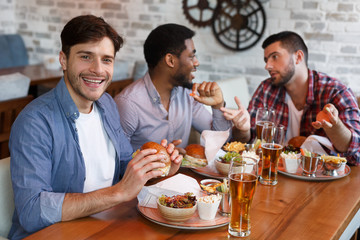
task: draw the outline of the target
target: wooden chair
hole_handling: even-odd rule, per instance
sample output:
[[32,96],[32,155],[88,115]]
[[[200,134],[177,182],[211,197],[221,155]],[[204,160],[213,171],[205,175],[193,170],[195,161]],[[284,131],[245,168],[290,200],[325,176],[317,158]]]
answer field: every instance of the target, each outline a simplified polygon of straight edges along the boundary
[[14,203],[14,198],[11,179],[10,170],[10,158],[6,158],[4,159],[0,159],[0,239],[6,239],[11,227],[12,223],[12,217],[15,208]]
[[128,78],[130,79],[125,79],[117,81],[113,81],[109,86],[106,91],[107,92],[114,98],[118,93],[119,93],[126,87],[133,82],[133,78]]
[[0,102],[0,159],[5,158],[10,156],[8,145],[10,134],[11,127],[16,118],[21,111],[27,104],[33,100],[33,96],[32,95],[28,95],[28,96],[20,98],[13,99]]

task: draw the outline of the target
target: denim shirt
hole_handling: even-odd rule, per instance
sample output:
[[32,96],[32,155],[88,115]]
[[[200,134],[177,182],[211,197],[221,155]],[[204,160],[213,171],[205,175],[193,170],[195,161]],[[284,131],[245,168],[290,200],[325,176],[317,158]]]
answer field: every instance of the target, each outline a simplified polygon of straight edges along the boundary
[[[65,193],[82,193],[85,179],[85,168],[84,161],[80,147],[75,121],[79,116],[79,112],[68,91],[63,78],[56,87],[56,88],[33,100],[18,116],[12,127],[9,145],[11,156],[10,167],[14,193],[15,207],[12,227],[9,234],[9,239],[19,239],[57,222],[61,221],[62,207]],[[105,129],[115,148],[116,152],[114,179],[113,184],[117,183],[122,178],[133,151],[131,145],[125,136],[120,124],[120,119],[116,105],[111,96],[106,93],[95,103],[100,112]]]

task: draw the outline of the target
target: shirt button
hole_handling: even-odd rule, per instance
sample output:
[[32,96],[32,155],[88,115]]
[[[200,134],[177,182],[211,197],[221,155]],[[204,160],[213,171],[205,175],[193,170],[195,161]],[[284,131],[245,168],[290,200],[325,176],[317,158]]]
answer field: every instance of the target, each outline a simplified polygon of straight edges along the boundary
[[153,101],[156,102],[157,100],[156,96],[155,98],[154,96]]
[[75,129],[76,133],[78,130],[76,127]]

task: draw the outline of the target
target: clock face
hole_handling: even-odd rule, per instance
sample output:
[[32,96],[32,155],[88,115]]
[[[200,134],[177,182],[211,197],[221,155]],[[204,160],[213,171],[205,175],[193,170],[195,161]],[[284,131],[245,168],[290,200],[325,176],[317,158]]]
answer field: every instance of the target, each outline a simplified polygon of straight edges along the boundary
[[255,45],[259,41],[265,30],[266,20],[265,12],[258,0],[195,0],[183,0],[183,5],[184,13],[187,19],[196,26],[203,27],[211,25],[214,35],[221,45],[231,50],[240,51],[248,49]]
[[194,25],[198,27],[202,27],[211,26],[212,22],[213,14],[218,4],[218,0],[183,0],[183,9],[185,17]]

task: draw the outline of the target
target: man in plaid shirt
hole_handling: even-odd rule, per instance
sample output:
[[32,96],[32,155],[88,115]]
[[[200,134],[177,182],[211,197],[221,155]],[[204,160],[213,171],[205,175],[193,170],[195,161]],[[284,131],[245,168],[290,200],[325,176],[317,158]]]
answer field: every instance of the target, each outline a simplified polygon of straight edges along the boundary
[[[286,129],[286,141],[296,136],[320,135],[328,138],[337,152],[331,152],[332,155],[338,153],[342,156],[347,158],[349,165],[360,165],[360,112],[353,92],[341,82],[322,73],[308,69],[307,63],[308,57],[308,50],[302,38],[297,33],[285,31],[270,36],[263,43],[265,68],[271,76],[261,83],[255,92],[248,106],[248,112],[241,104],[238,98],[234,98],[240,108],[236,110],[222,109],[226,118],[236,123],[233,132],[233,138],[243,142],[253,141],[255,134],[255,124],[256,110],[261,107],[271,108],[275,110],[276,116],[276,123],[284,125]],[[321,110],[325,111],[330,120],[316,121],[316,116]]]

